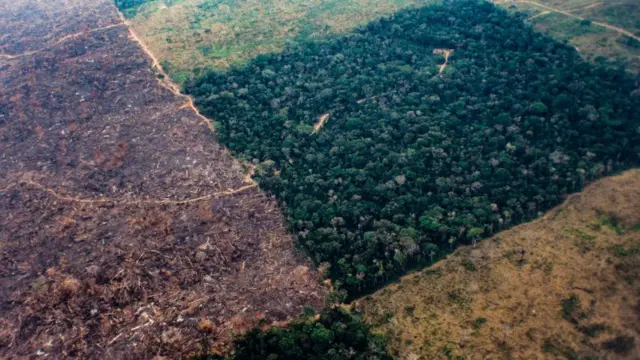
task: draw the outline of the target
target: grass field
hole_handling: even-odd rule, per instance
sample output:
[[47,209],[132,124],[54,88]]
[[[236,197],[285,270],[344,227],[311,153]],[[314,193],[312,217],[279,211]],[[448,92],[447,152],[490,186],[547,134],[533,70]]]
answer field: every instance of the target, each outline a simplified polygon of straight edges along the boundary
[[403,359],[636,359],[640,349],[640,171],[632,170],[621,175],[604,179],[593,184],[541,219],[498,234],[474,247],[461,248],[448,258],[429,268],[403,278],[399,283],[391,285],[364,299],[359,304],[377,331],[388,336],[392,353],[396,358]]
[[517,11],[526,14],[527,21],[539,31],[544,32],[560,41],[565,41],[575,46],[578,51],[587,59],[594,62],[606,62],[620,63],[626,65],[630,71],[636,72],[640,71],[640,43],[638,39],[602,25],[603,24],[619,28],[636,37],[640,37],[640,2],[633,0],[605,0],[601,1],[587,0],[536,0],[534,1],[496,1],[497,4],[513,11]]
[[381,16],[391,14],[402,8],[435,2],[431,0],[236,0],[155,0],[141,6],[132,22],[133,28],[144,40],[157,57],[163,60],[163,65],[173,79],[182,84],[191,74],[198,74],[201,69],[211,67],[218,69],[225,69],[232,65],[242,64],[260,54],[280,51],[290,40],[316,38],[329,34],[347,31]]
[[[391,14],[403,8],[433,3],[440,0],[196,0],[150,0],[136,9],[137,14],[132,20],[132,26],[158,58],[169,75],[180,84],[207,68],[223,70],[235,65],[241,65],[260,54],[278,52],[290,41],[316,38],[335,33],[345,32],[379,17]],[[634,0],[608,1],[597,2],[582,0],[538,0],[531,2],[497,0],[498,4],[510,10],[523,12],[533,26],[559,40],[571,43],[589,60],[597,62],[606,61],[624,63],[632,71],[640,71],[640,41],[593,23],[603,22],[626,30],[633,34],[640,35],[640,4]],[[539,5],[569,12],[572,16],[547,10]],[[583,18],[594,22],[580,20]]]

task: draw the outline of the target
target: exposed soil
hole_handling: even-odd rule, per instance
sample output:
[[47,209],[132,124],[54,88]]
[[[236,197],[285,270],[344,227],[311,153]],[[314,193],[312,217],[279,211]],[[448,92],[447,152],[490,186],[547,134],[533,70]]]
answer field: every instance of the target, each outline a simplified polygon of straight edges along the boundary
[[326,123],[329,119],[330,115],[330,113],[326,113],[322,115],[321,115],[316,123],[315,125],[314,123],[314,128],[313,133],[315,133],[322,129]]
[[448,64],[448,59],[453,50],[449,49],[434,49],[433,53],[435,54],[439,54],[443,55],[445,60],[443,64],[440,65],[439,70],[439,74],[442,74],[443,72],[446,68]]
[[[355,304],[365,310],[367,320],[375,326],[375,330],[388,336],[392,353],[397,359],[451,359],[460,356],[467,359],[562,359],[592,357],[602,359],[639,359],[640,352],[640,170],[630,170],[621,175],[602,179],[588,186],[583,192],[572,195],[560,206],[550,211],[542,218],[499,233],[475,246],[460,247],[455,253],[431,267],[407,276]],[[631,339],[632,346],[611,347],[616,339]]]
[[0,4],[0,131],[0,358],[21,359],[47,355],[51,358],[149,359],[159,355],[174,359],[205,350],[225,348],[232,336],[258,324],[281,324],[307,306],[322,306],[326,292],[318,283],[316,273],[302,255],[296,254],[276,203],[259,190],[243,166],[216,142],[205,118],[194,112],[189,99],[157,79],[157,68],[130,35],[110,0],[16,0]]

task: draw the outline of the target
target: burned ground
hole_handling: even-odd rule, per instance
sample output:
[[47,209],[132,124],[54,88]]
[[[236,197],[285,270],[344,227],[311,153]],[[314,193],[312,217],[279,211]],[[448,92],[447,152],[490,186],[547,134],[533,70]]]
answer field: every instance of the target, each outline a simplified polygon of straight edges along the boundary
[[325,293],[316,280],[317,274],[300,254],[296,254],[275,201],[265,196],[249,178],[243,166],[218,144],[206,125],[185,104],[186,100],[159,85],[148,58],[130,36],[110,0],[59,0],[53,1],[21,0],[0,6],[0,154],[0,358],[27,358],[46,353],[53,357],[122,358],[176,357],[224,346],[233,335],[255,325],[283,322],[306,306],[322,306]]

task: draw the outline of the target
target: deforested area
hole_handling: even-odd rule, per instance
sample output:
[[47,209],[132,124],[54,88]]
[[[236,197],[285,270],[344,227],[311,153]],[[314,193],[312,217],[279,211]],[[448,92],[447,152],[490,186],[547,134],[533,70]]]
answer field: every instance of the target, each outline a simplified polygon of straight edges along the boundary
[[202,112],[216,120],[220,140],[241,158],[258,163],[255,173],[261,187],[278,197],[290,227],[311,258],[324,268],[337,289],[347,289],[351,297],[374,289],[414,267],[432,262],[461,244],[472,244],[498,231],[537,217],[594,179],[637,165],[640,151],[640,89],[637,76],[615,69],[590,65],[574,48],[538,33],[508,13],[486,2],[455,1],[397,13],[372,23],[348,36],[293,45],[282,53],[260,56],[246,66],[226,72],[209,72],[188,88]]
[[1,51],[0,56],[0,359],[44,358],[121,359],[177,358],[223,350],[234,336],[256,326],[283,325],[306,306],[322,307],[326,295],[309,260],[297,253],[275,201],[264,195],[250,177],[250,167],[234,159],[216,140],[207,121],[192,110],[190,100],[162,81],[161,75],[135,41],[110,0],[54,1],[19,0],[0,4]]
[[210,68],[222,70],[246,63],[261,54],[279,52],[289,43],[325,37],[350,31],[356,27],[383,16],[389,15],[403,8],[421,6],[435,0],[224,0],[114,0],[124,15],[130,18],[132,27],[160,60],[166,72],[178,83],[185,83]]
[[398,282],[360,300],[358,304],[377,333],[387,336],[391,356],[401,359],[637,359],[640,352],[640,222],[640,170],[631,170],[622,174],[599,180],[548,213],[542,218],[500,233],[476,246],[463,246],[446,259],[427,269],[404,277]]
[[603,64],[608,63],[613,66],[624,66],[627,70],[638,73],[640,67],[640,2],[633,0],[606,0],[602,1],[580,0],[495,0],[494,3],[522,16],[525,21],[533,26],[535,30],[545,33],[557,40],[569,43],[586,58],[591,61]]

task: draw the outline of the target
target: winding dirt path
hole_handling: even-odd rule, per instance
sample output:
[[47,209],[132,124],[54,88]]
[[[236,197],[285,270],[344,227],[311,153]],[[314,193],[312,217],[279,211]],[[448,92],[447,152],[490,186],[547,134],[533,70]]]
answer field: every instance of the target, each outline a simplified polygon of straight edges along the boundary
[[326,113],[322,115],[321,115],[319,119],[314,126],[313,134],[317,133],[320,129],[321,130],[328,120],[330,116],[330,113]]
[[549,14],[553,12],[552,11],[547,10],[540,12],[540,13],[530,17],[527,20],[529,21],[539,17],[541,17]]
[[0,54],[0,59],[8,59],[10,60],[33,55],[37,54],[50,49],[57,46],[70,39],[72,39],[87,35],[93,33],[127,25],[124,21],[122,22],[106,26],[72,34],[67,35],[63,37],[55,42],[45,47],[38,50],[23,53],[14,55]]
[[442,65],[441,63],[439,70],[439,74],[442,74],[443,72],[446,68],[448,64],[448,59],[453,50],[449,49],[434,49],[433,53],[436,54],[441,54],[445,57],[445,61]]
[[[520,3],[524,3],[532,5],[550,11],[558,13],[580,20],[585,20],[586,18],[579,16],[564,10],[554,8],[534,1],[522,0],[517,0],[514,2]],[[627,30],[602,22],[590,20],[592,24],[593,24],[615,31],[639,41],[640,41],[640,37],[634,34]]]

